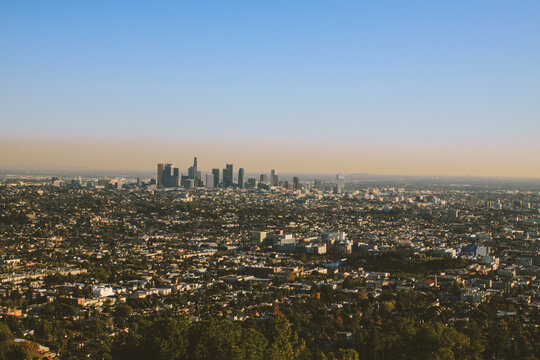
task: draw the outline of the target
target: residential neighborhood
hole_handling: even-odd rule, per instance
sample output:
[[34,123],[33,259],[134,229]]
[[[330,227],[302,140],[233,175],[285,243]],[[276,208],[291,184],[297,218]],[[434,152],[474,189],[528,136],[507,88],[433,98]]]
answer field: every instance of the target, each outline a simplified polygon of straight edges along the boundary
[[[530,341],[513,350],[530,357],[539,352],[532,340],[538,337],[540,318],[540,253],[540,194],[537,188],[525,185],[520,189],[498,184],[487,185],[403,183],[399,186],[349,181],[341,195],[327,187],[303,180],[295,191],[281,186],[262,188],[188,188],[164,189],[142,182],[120,181],[121,186],[114,186],[108,181],[67,181],[60,186],[59,179],[3,177],[0,188],[0,231],[1,251],[0,298],[2,318],[17,339],[42,346],[49,358],[104,358],[102,354],[111,354],[122,335],[131,331],[129,321],[159,315],[180,316],[192,324],[218,320],[246,324],[282,315],[303,339],[303,358],[315,358],[346,349],[383,358],[369,338],[372,328],[409,316],[418,324],[434,322],[471,336],[472,321],[478,334],[477,344],[487,353],[506,345],[493,339],[495,329],[512,334],[517,331]],[[305,330],[307,323],[319,330]]]

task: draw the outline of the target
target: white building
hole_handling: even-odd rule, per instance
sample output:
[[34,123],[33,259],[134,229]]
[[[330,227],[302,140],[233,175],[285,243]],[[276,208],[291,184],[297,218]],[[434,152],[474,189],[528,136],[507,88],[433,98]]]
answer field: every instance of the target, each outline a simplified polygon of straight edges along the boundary
[[92,286],[92,293],[94,297],[104,297],[111,296],[115,294],[114,290],[111,286],[105,285],[96,285]]
[[206,188],[214,188],[215,186],[214,175],[212,174],[206,174],[206,180],[205,185],[206,183]]

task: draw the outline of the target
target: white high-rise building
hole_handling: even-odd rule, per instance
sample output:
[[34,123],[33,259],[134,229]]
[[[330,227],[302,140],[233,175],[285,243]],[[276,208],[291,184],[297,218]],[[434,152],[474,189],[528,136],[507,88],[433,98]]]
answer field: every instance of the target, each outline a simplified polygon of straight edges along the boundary
[[335,193],[338,194],[342,194],[344,190],[345,182],[345,178],[343,174],[337,174],[336,177],[336,184]]
[[213,174],[206,174],[206,180],[205,185],[206,183],[206,188],[213,188],[215,187],[214,176]]

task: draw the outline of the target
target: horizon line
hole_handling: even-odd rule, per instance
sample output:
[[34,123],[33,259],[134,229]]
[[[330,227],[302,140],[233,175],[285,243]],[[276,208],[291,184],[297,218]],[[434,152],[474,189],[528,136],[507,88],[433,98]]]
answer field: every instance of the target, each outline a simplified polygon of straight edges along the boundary
[[[375,173],[354,172],[352,173],[340,172],[336,173],[330,172],[280,172],[277,168],[278,175],[296,176],[335,176],[338,174],[343,174],[347,177],[363,176],[376,177],[395,177],[418,178],[430,178],[451,179],[460,178],[471,179],[526,180],[540,181],[540,177],[528,176],[483,175],[485,176],[473,175],[457,175],[423,174]],[[35,175],[51,175],[57,172],[75,172],[87,173],[98,172],[111,174],[114,173],[135,175],[138,173],[151,173],[157,170],[129,169],[83,168],[67,167],[23,167],[21,168],[9,167],[0,168],[0,177],[8,175],[22,175],[26,172]],[[271,169],[267,172],[255,171],[246,171],[246,175],[251,174],[269,174]],[[212,169],[202,171],[206,173],[211,173]]]

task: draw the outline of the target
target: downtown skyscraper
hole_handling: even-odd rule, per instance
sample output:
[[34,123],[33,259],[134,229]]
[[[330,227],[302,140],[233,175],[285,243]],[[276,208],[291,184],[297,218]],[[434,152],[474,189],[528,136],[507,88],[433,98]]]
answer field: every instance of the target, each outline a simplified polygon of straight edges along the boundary
[[203,185],[202,182],[202,178],[201,173],[198,169],[198,162],[197,157],[194,157],[194,159],[193,166],[189,167],[188,172],[188,178],[193,180],[194,184],[194,186],[198,187]]
[[271,179],[270,177],[271,185],[274,186],[279,186],[279,176],[277,174],[276,170],[272,169],[271,172]]
[[337,174],[336,177],[336,182],[335,193],[337,194],[341,194],[344,192],[345,182],[345,178],[343,174]]
[[233,176],[234,178],[233,171],[233,165],[231,164],[226,164],[226,168],[224,169],[223,170],[223,186],[226,187],[232,187],[234,182],[233,181]]
[[238,177],[238,188],[243,189],[245,186],[245,179],[244,170],[243,168],[239,168]]
[[214,182],[214,188],[217,188],[219,186],[220,182],[220,172],[219,168],[216,168],[212,169],[213,180]]

